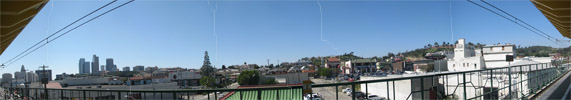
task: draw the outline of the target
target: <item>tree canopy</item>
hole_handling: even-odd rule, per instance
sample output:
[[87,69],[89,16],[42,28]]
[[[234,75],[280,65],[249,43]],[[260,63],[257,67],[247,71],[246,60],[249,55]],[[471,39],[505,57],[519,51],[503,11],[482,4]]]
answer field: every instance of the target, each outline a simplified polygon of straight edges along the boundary
[[260,73],[258,71],[254,70],[249,70],[251,71],[242,71],[238,77],[238,79],[237,80],[239,85],[258,85],[258,82],[260,78]]
[[202,67],[200,68],[201,74],[202,76],[206,76],[213,77],[215,73],[215,69],[211,64],[210,60],[209,59],[208,53],[209,52],[205,51],[204,61]]

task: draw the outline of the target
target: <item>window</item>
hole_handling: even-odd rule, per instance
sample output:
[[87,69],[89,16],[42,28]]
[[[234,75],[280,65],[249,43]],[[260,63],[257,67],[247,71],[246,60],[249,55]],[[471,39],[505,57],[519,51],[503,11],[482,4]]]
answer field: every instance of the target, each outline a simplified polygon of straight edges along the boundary
[[477,70],[477,64],[474,64],[474,66]]
[[493,47],[490,47],[490,51],[493,51]]
[[502,45],[502,51],[506,50],[505,49],[504,45],[503,47]]
[[453,67],[455,67],[455,64],[453,64]]

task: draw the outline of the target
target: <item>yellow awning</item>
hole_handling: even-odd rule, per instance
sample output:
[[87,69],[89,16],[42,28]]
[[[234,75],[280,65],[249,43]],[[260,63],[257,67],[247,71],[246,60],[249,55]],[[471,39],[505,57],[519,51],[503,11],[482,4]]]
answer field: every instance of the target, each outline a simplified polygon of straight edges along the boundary
[[540,10],[543,14],[554,26],[564,37],[571,38],[571,15],[570,17],[571,10],[570,5],[571,7],[571,0],[531,0],[538,10]]
[[3,55],[2,54],[11,43],[27,25],[43,7],[49,0],[2,0],[0,4],[0,11],[1,17],[0,22],[1,26],[0,35],[0,55]]

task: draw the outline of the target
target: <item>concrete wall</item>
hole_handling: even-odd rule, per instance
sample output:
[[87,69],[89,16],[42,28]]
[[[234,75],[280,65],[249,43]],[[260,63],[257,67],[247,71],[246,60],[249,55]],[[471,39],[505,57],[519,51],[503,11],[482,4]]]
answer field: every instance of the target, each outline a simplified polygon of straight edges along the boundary
[[[439,79],[435,76],[434,79],[430,78],[424,78],[422,82],[424,83],[422,84],[421,84],[421,80],[419,79],[411,79],[394,81],[394,86],[392,82],[393,81],[387,82],[381,82],[375,83],[361,84],[361,91],[365,93],[368,90],[369,95],[377,95],[381,97],[390,98],[393,100],[397,99],[398,100],[406,100],[408,97],[408,100],[414,100],[423,98],[427,99],[431,99],[431,95],[433,97],[437,95],[434,92],[432,93],[428,91],[424,91],[424,96],[423,97],[421,92],[411,93],[414,91],[418,91],[422,90],[421,85],[424,85],[423,86],[424,90],[430,89],[435,86],[439,85],[437,80]],[[361,80],[373,80],[386,78],[388,77],[361,77]],[[441,91],[443,90],[442,88]],[[437,98],[432,98],[435,99]]]
[[267,75],[264,77],[273,77],[275,79],[281,79],[281,80],[285,79],[287,81],[286,84],[296,84],[303,83],[304,80],[309,80],[309,78],[308,73],[289,73],[287,74],[271,75]]

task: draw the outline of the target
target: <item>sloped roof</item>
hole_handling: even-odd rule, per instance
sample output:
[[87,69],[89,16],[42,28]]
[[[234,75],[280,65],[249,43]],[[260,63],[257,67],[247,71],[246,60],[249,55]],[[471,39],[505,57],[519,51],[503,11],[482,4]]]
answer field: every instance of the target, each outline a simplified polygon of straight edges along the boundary
[[341,61],[339,59],[335,58],[328,58],[327,61],[332,62],[336,62]]

